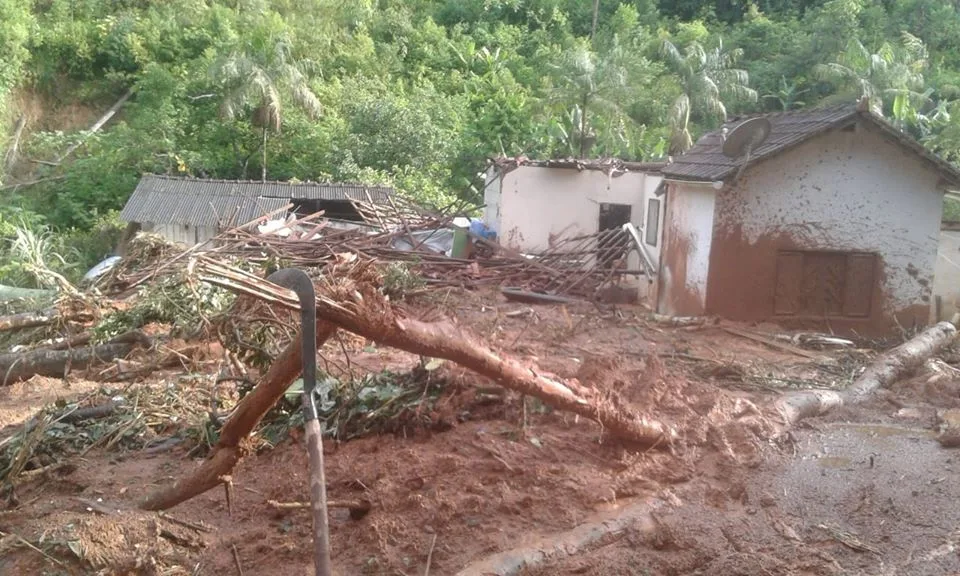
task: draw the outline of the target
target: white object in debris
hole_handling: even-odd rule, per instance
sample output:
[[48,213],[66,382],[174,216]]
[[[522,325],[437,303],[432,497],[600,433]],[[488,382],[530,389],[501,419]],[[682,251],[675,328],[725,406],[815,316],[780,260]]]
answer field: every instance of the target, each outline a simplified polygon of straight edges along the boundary
[[[409,234],[417,245],[418,250],[427,250],[450,256],[453,248],[454,231],[450,229],[439,229],[414,231]],[[402,234],[393,240],[391,247],[396,250],[410,251],[414,249],[414,245],[411,244],[406,234]]]
[[818,348],[825,348],[829,347],[840,348],[850,347],[854,346],[854,342],[845,338],[841,338],[830,335],[811,333],[800,333],[789,338],[794,344],[804,346]]
[[121,258],[120,256],[111,256],[102,261],[89,270],[83,277],[83,281],[89,281],[97,278],[112,269],[116,264],[120,262]]
[[465,217],[455,217],[452,222],[454,226],[462,229],[466,229],[470,228],[470,220]]
[[257,226],[258,233],[262,235],[274,235],[282,237],[286,237],[291,234],[291,230],[287,225],[287,221],[284,219],[278,219],[276,220],[270,220]]

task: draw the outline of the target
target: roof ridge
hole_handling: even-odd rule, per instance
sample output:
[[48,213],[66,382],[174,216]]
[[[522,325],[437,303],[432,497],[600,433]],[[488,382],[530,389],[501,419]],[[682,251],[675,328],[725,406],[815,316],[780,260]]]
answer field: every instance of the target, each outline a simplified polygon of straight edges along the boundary
[[844,103],[840,104],[821,105],[805,108],[767,112],[760,112],[752,114],[747,114],[735,116],[730,118],[723,123],[725,125],[758,117],[764,117],[771,119],[782,118],[788,116],[797,116],[807,114],[815,113],[834,112],[849,108],[851,112],[856,112],[856,103]]
[[248,184],[271,185],[294,186],[345,186],[372,189],[380,188],[381,189],[394,190],[393,186],[382,184],[367,184],[355,182],[341,182],[329,181],[325,182],[315,181],[306,181],[294,182],[274,180],[263,181],[259,180],[222,179],[212,178],[204,178],[189,176],[175,176],[163,174],[147,173],[143,173],[140,179],[149,178],[155,178],[159,179],[186,182],[218,183],[223,184]]

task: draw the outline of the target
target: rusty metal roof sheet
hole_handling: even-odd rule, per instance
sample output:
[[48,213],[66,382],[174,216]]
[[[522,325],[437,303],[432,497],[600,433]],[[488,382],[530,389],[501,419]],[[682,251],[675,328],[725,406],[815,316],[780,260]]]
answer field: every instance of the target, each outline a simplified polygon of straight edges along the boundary
[[[786,151],[820,134],[847,126],[862,120],[879,129],[885,135],[923,158],[952,183],[960,184],[960,170],[927,149],[911,137],[897,129],[881,118],[853,104],[846,104],[837,106],[769,114],[765,115],[771,122],[771,133],[758,149],[753,151],[748,162],[751,165]],[[706,134],[687,152],[665,166],[661,171],[666,178],[681,180],[702,181],[718,181],[733,175],[744,159],[726,157],[721,150],[723,141],[722,128]],[[724,128],[731,130],[748,117],[740,117],[725,123]]]
[[121,218],[128,222],[174,223],[198,225],[215,225],[240,224],[254,219],[258,216],[281,208],[291,200],[368,201],[368,196],[375,203],[386,202],[393,191],[388,187],[332,183],[299,183],[221,180],[184,178],[148,174],[143,176],[121,213]]

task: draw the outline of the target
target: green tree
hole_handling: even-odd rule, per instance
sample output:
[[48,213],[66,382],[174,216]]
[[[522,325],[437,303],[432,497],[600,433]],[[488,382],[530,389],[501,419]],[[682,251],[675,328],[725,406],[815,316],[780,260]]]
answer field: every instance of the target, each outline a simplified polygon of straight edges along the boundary
[[689,127],[691,118],[707,121],[725,121],[727,117],[727,105],[723,102],[757,102],[757,92],[749,86],[749,75],[745,70],[734,67],[742,53],[739,49],[726,50],[721,39],[717,40],[717,46],[707,49],[698,41],[690,41],[682,51],[667,38],[661,42],[661,52],[670,70],[678,77],[681,87],[681,93],[674,102],[669,116],[670,138],[670,153],[683,153],[694,145]]

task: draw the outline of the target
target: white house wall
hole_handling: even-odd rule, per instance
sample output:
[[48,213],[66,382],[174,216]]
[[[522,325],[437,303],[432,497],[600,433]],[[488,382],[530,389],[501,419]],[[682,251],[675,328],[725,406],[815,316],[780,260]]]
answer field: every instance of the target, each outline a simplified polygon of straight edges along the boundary
[[934,277],[943,195],[938,188],[939,174],[919,158],[867,124],[858,124],[855,130],[837,130],[815,138],[746,170],[738,182],[718,193],[707,311],[737,319],[752,320],[773,316],[778,250],[808,250],[875,253],[879,259],[870,314],[872,320],[921,316],[926,321]]
[[932,321],[950,320],[955,313],[960,312],[960,230],[941,230],[933,289],[934,297],[940,300],[940,314],[937,318],[935,307],[931,307],[931,317]]
[[665,199],[666,207],[660,207],[664,213],[661,260],[658,285],[657,310],[663,314],[682,316],[699,316],[705,311],[710,260],[715,200],[715,190],[708,186],[697,184],[670,183]]
[[[627,204],[631,206],[631,221],[638,227],[643,227],[644,205],[644,173],[633,172],[611,177],[601,171],[551,168],[531,166],[521,166],[503,175],[499,192],[499,205],[498,234],[501,244],[517,250],[530,252],[544,250],[561,238],[598,233],[600,203]],[[486,195],[489,211],[490,201],[498,196],[494,191]]]
[[[204,242],[212,238],[216,235],[216,228],[208,226],[196,226],[183,224],[169,223],[150,226],[149,231],[156,233],[173,242],[177,242],[188,246],[192,246],[198,243]],[[147,230],[146,225],[143,230]]]

